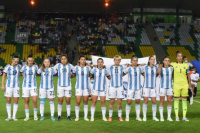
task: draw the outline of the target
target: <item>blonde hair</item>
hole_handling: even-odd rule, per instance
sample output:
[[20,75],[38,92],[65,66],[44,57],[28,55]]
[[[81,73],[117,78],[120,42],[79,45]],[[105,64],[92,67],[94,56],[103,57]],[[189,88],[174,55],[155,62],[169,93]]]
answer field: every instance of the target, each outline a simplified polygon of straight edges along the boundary
[[121,56],[119,55],[115,55],[114,57],[114,61],[116,59],[120,59],[121,61]]

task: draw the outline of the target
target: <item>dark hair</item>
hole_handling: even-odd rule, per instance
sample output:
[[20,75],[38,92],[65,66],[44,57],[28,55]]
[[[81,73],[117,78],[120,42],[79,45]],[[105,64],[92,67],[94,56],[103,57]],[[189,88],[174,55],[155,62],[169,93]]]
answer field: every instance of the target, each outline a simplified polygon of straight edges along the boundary
[[62,54],[61,57],[62,59],[63,56],[67,58],[68,59],[66,54]]
[[[163,61],[167,58],[170,58],[167,56],[165,56],[163,60]],[[165,68],[164,64],[163,62],[163,68],[164,66]]]
[[28,59],[29,58],[34,58],[32,57],[34,56],[30,55],[26,58]]
[[134,55],[131,57],[131,61],[134,59],[132,58],[137,58],[138,60],[138,57]]
[[182,52],[178,51],[176,53],[176,58],[178,54],[181,53],[182,55]]
[[19,56],[18,55],[14,55],[12,59],[14,59],[18,58],[19,60]]
[[183,59],[188,57],[184,56],[183,55]]
[[150,65],[149,61],[153,56],[154,58],[153,54],[152,56],[149,56],[148,65],[149,66]]
[[[79,67],[80,65],[79,61],[82,57],[86,59],[87,58],[83,55],[80,55],[79,60],[78,58],[78,63]],[[86,62],[85,65],[86,67]]]

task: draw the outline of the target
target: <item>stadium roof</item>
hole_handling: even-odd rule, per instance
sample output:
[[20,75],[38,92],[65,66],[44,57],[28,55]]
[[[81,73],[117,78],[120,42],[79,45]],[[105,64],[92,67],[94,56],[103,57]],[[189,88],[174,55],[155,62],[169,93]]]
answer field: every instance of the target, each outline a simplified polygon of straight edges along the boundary
[[138,8],[142,7],[147,8],[174,8],[179,7],[180,9],[191,10],[192,10],[193,14],[200,16],[200,10],[199,6],[200,4],[200,0],[34,0],[36,4],[34,5],[33,9],[32,8],[30,2],[32,0],[0,0],[0,5],[5,5],[6,12],[7,11],[30,11],[35,10],[33,11],[42,12],[66,12],[87,13],[100,13],[105,12],[105,7],[104,5],[105,1],[109,1],[109,6],[106,10],[109,12],[129,12],[133,11],[133,8]]

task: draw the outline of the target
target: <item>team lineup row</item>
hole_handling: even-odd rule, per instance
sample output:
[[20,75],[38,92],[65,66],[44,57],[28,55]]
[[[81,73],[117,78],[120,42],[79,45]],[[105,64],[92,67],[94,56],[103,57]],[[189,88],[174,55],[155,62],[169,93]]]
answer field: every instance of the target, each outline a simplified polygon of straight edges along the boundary
[[[88,115],[88,102],[90,77],[94,78],[93,86],[91,92],[92,96],[91,115],[90,121],[94,121],[95,107],[99,95],[101,101],[102,119],[105,121],[112,121],[113,108],[115,103],[115,99],[117,98],[118,116],[118,121],[123,121],[122,114],[122,99],[124,98],[123,79],[122,77],[127,74],[128,76],[127,102],[126,107],[126,116],[125,121],[129,121],[129,116],[133,95],[135,99],[136,121],[146,121],[147,106],[149,97],[151,97],[153,117],[154,122],[159,120],[156,116],[157,107],[156,102],[156,78],[159,74],[161,78],[160,91],[160,104],[159,109],[160,113],[160,121],[165,121],[164,120],[163,111],[163,106],[166,95],[167,97],[167,107],[168,115],[167,120],[172,121],[171,114],[172,107],[171,102],[173,95],[174,97],[174,108],[176,117],[176,121],[179,121],[178,113],[179,109],[179,97],[182,97],[183,119],[185,121],[189,121],[186,117],[187,107],[187,103],[186,99],[188,95],[188,88],[191,89],[190,74],[185,75],[189,70],[188,64],[182,62],[182,53],[177,51],[176,55],[177,59],[177,63],[170,63],[170,59],[168,57],[164,57],[163,64],[155,65],[155,58],[152,56],[149,57],[148,65],[138,66],[138,59],[135,55],[131,59],[131,64],[120,65],[121,57],[117,55],[114,58],[114,65],[104,68],[104,63],[102,58],[97,59],[97,65],[92,68],[86,64],[86,60],[84,56],[80,56],[78,65],[74,67],[73,65],[69,64],[66,55],[62,55],[61,59],[61,63],[56,64],[54,67],[50,67],[50,63],[49,59],[44,59],[42,66],[38,69],[37,65],[35,65],[33,57],[29,56],[27,59],[27,64],[22,67],[18,64],[19,60],[19,57],[14,57],[11,64],[4,68],[2,80],[2,90],[5,91],[6,103],[6,107],[8,115],[7,121],[13,120],[17,122],[16,115],[18,109],[19,89],[19,76],[23,75],[22,93],[25,103],[25,117],[24,121],[29,121],[29,97],[32,97],[34,112],[34,120],[38,120],[37,113],[37,95],[36,73],[41,74],[41,79],[39,92],[41,121],[44,120],[44,106],[46,98],[49,99],[51,115],[51,120],[55,122],[54,113],[55,107],[54,103],[55,93],[54,94],[53,75],[58,72],[57,92],[58,100],[58,116],[57,120],[61,120],[62,104],[65,96],[66,101],[67,119],[71,120],[70,114],[71,110],[71,106],[70,102],[72,94],[71,79],[76,76],[75,94],[76,98],[75,113],[76,116],[75,121],[79,121],[79,109],[82,97],[83,97],[84,109],[84,120],[89,122]],[[106,99],[106,78],[110,79],[109,96],[110,101],[109,110],[109,119],[106,118],[106,107],[105,103]],[[142,95],[143,97],[143,119],[140,118],[140,101]],[[14,97],[13,112],[13,117],[11,117],[11,97]],[[141,77],[144,76],[144,85],[141,84]],[[6,76],[7,76],[6,85],[4,86]]]

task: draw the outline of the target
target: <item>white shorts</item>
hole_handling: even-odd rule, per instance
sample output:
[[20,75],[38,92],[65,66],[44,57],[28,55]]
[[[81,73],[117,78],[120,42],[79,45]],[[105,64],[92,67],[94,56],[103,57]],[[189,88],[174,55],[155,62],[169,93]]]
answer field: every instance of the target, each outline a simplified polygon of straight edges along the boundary
[[160,94],[159,92],[160,96],[173,96],[173,89],[171,88],[168,89],[160,88]]
[[37,88],[22,88],[22,97],[29,97],[30,95],[33,96],[37,96],[38,95]]
[[39,89],[39,98],[55,98],[55,94],[54,89]]
[[4,95],[5,93],[5,97],[13,97],[11,96],[16,97],[20,97],[20,93],[19,88],[6,87],[5,91]]
[[143,97],[156,97],[156,89],[154,88],[143,88]]
[[92,90],[91,94],[95,96],[106,96],[106,91],[104,91]]
[[89,89],[75,89],[75,96],[89,96]]
[[135,99],[141,99],[142,91],[140,90],[128,90],[127,95],[127,99],[131,99],[132,101],[133,95]]
[[60,97],[65,97],[63,96],[67,97],[71,97],[72,95],[72,91],[71,86],[63,87],[59,87],[58,85],[57,90],[57,96]]
[[110,87],[109,90],[109,98],[119,98],[123,99],[124,97],[124,90],[122,86],[120,87]]

